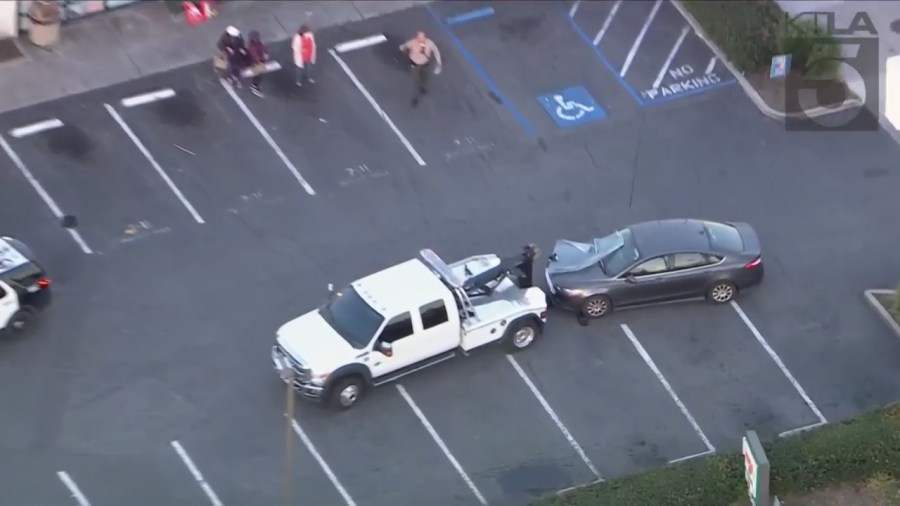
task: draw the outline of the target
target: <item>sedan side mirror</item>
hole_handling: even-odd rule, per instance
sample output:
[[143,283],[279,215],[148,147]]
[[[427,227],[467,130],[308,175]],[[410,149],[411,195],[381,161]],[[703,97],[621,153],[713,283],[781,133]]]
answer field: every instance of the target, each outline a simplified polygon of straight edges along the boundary
[[391,344],[386,342],[380,341],[377,347],[379,352],[388,357],[392,356],[393,352]]
[[626,274],[626,277],[625,275],[624,280],[628,283],[636,283],[637,281],[634,275],[632,274]]

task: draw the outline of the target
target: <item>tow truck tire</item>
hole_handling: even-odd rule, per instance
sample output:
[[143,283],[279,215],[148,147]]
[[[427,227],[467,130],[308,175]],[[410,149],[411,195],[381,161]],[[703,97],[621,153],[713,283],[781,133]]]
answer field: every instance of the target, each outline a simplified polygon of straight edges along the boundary
[[345,411],[350,409],[356,405],[365,395],[366,385],[362,378],[356,375],[351,375],[340,379],[332,386],[328,389],[326,404],[329,409],[336,411]]
[[531,318],[522,318],[514,322],[508,327],[504,337],[504,344],[510,352],[518,352],[528,348],[537,340],[542,336],[542,327],[537,321]]
[[15,312],[8,322],[4,333],[11,337],[20,336],[29,330],[36,314],[35,310],[29,307],[24,307]]

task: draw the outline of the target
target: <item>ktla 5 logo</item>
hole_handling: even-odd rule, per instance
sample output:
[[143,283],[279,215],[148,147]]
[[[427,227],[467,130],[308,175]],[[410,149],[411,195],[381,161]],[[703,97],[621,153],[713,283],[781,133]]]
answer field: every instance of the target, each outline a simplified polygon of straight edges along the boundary
[[[800,33],[809,33],[810,24],[823,37],[808,39],[802,44],[810,48],[809,59],[806,63],[807,69],[834,67],[839,80],[812,78],[790,81],[786,88],[785,105],[787,111],[800,113],[789,116],[785,121],[786,129],[802,131],[872,131],[878,129],[879,70],[879,47],[878,34],[869,16],[864,12],[856,12],[846,28],[836,27],[835,12],[804,12],[791,19],[785,16],[785,29],[795,28]],[[840,114],[812,114],[811,110],[823,108],[837,110],[848,109]],[[854,100],[854,94],[859,100],[861,107],[849,108],[848,103]],[[785,32],[788,40],[790,32]]]

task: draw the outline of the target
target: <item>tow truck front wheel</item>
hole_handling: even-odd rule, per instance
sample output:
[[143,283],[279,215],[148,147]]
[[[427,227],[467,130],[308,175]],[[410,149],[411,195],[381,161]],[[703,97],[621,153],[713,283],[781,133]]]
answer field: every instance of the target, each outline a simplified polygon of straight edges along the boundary
[[340,380],[329,390],[327,401],[328,406],[332,409],[338,411],[345,411],[355,406],[362,398],[365,392],[365,385],[360,377],[355,376],[351,376]]
[[507,330],[505,340],[505,344],[510,351],[515,352],[529,348],[541,335],[541,328],[539,324],[533,320],[527,319],[515,321]]

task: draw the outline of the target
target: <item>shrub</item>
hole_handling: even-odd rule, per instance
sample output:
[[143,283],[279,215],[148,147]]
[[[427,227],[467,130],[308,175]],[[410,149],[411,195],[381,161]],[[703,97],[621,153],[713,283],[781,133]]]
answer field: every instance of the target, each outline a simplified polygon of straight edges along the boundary
[[[782,497],[825,487],[877,477],[900,479],[900,406],[895,405],[868,413],[850,421],[830,425],[797,436],[776,440],[764,445],[771,465],[771,492]],[[746,496],[742,455],[737,454],[717,455],[622,478],[576,490],[562,497],[555,497],[539,502],[533,506],[614,506],[621,505],[720,506],[732,504]]]
[[800,21],[788,23],[784,11],[772,0],[734,0],[728,1],[682,0],[682,4],[695,18],[709,36],[722,50],[739,70],[746,72],[760,72],[769,68],[773,56],[780,54],[792,54],[792,68],[806,78],[834,78],[839,68],[840,45],[835,43],[816,43],[833,37],[823,29],[811,23]]

